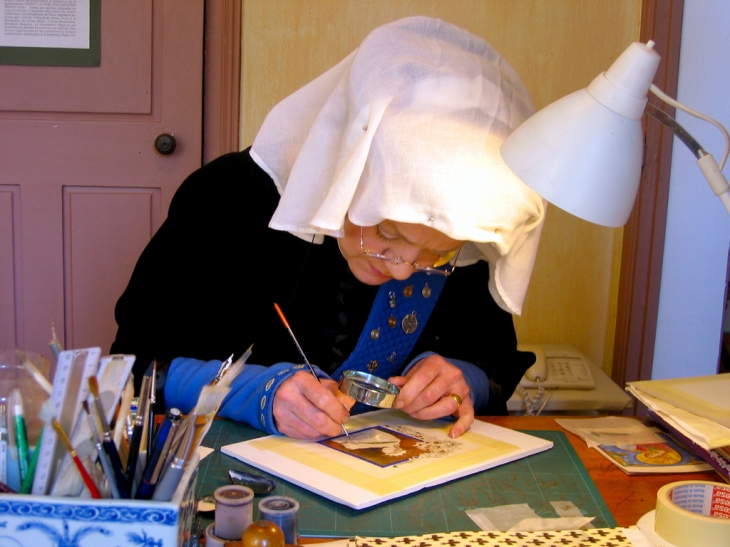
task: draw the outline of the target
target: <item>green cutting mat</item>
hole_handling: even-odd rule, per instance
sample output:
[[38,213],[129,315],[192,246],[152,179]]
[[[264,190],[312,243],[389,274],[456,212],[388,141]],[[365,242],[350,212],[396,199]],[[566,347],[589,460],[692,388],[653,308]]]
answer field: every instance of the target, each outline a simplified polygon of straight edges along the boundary
[[[244,425],[226,421],[215,421],[202,445],[217,449],[200,463],[197,487],[198,496],[212,494],[216,488],[229,483],[227,473],[230,468],[262,474],[274,479],[278,487],[269,495],[289,496],[299,501],[298,530],[300,535],[322,537],[379,536],[385,537],[459,531],[475,531],[479,529],[464,511],[471,509],[512,504],[527,504],[541,517],[549,518],[558,517],[551,505],[550,501],[571,501],[587,516],[596,516],[592,524],[599,528],[617,526],[614,519],[582,463],[562,431],[525,431],[525,433],[552,441],[555,447],[548,451],[369,508],[358,511],[331,501],[220,453],[221,446],[263,436],[261,432]],[[258,495],[255,499],[254,520],[258,518]]]

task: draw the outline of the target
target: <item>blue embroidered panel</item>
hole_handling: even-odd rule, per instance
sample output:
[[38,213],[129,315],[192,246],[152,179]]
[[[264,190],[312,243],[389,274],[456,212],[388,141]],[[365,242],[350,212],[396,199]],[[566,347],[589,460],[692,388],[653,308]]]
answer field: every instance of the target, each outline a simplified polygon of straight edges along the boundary
[[[423,329],[436,303],[448,277],[417,272],[405,280],[392,279],[381,286],[376,297],[365,327],[352,354],[331,376],[338,381],[344,370],[353,370],[370,373],[383,378],[387,378],[400,372]],[[414,313],[419,325],[414,333],[406,333],[403,327],[403,318]],[[368,365],[377,360],[377,368],[369,370]],[[377,336],[370,335],[374,330],[378,332]],[[392,299],[394,307],[389,304]]]

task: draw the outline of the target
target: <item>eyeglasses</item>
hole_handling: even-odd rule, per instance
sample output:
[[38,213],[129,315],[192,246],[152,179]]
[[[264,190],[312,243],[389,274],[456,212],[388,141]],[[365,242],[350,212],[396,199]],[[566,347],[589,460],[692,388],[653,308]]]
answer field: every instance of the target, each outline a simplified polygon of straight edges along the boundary
[[[360,242],[360,248],[362,253],[369,257],[397,264],[401,264],[412,267],[414,270],[441,275],[448,276],[454,272],[456,265],[456,261],[458,257],[461,247],[455,251],[451,251],[438,257],[433,266],[422,266],[417,261],[412,263],[404,260],[399,256],[393,258],[380,254],[371,252],[364,247],[363,234],[363,227],[361,227]],[[452,261],[453,259],[453,263],[451,269],[439,269]]]

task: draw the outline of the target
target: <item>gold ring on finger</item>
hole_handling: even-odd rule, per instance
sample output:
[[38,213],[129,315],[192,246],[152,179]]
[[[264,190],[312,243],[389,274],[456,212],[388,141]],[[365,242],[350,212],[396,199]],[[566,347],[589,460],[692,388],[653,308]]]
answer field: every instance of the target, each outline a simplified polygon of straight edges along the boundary
[[450,397],[456,402],[457,406],[457,410],[459,409],[462,403],[462,399],[459,395],[454,393],[447,394],[449,395],[447,396]]

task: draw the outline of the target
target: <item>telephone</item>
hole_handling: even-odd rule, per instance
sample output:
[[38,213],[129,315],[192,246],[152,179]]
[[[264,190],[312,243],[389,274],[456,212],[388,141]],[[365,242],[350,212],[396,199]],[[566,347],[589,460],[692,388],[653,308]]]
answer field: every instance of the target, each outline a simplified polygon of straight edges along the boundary
[[567,345],[544,346],[533,344],[518,344],[518,351],[533,352],[536,357],[536,362],[526,372],[519,385],[525,388],[566,389],[595,389],[595,383],[590,368],[588,359],[574,347]]

